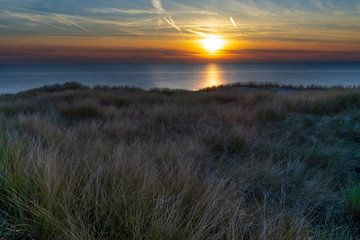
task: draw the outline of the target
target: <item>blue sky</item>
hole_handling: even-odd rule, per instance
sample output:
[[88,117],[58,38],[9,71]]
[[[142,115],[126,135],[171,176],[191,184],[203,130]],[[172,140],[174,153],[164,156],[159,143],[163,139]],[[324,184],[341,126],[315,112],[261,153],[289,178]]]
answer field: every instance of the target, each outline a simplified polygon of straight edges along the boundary
[[[95,35],[99,34],[112,35],[138,35],[142,33],[149,33],[155,30],[159,31],[159,25],[163,25],[161,29],[166,32],[168,28],[177,30],[163,18],[170,16],[179,28],[198,28],[198,26],[213,28],[214,21],[226,28],[230,27],[230,16],[240,25],[245,24],[255,25],[269,22],[260,29],[256,28],[254,31],[268,29],[278,24],[288,25],[280,29],[290,31],[289,27],[296,25],[316,29],[338,30],[342,28],[348,28],[358,32],[360,27],[360,0],[343,0],[339,1],[331,0],[257,0],[250,1],[230,0],[221,1],[209,0],[191,1],[187,0],[177,1],[165,0],[161,1],[157,0],[114,1],[88,0],[0,0],[0,30],[3,35],[37,35]],[[208,25],[203,19],[211,20]],[[245,25],[243,30],[249,30]],[[229,26],[225,26],[227,21]]]

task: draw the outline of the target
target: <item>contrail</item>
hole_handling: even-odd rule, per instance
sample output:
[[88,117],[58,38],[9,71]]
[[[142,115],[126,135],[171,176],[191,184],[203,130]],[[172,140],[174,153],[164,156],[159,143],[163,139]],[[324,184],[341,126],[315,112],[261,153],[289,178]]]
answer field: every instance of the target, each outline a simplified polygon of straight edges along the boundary
[[162,18],[158,18],[157,23],[159,29],[163,23],[163,19]]
[[198,31],[191,29],[185,29],[185,31],[191,33],[204,37],[208,36],[208,34],[200,31]]
[[143,32],[138,30],[126,27],[122,27],[117,29],[119,30],[119,31],[127,33],[134,35],[138,35],[142,36],[145,35]]
[[235,27],[236,29],[237,25],[234,19],[230,16],[230,20],[234,27]]
[[96,13],[107,14],[117,13],[121,13],[133,15],[144,14],[152,14],[156,13],[156,9],[147,10],[137,9],[130,9],[112,8],[102,8],[98,9],[88,9],[88,11]]
[[61,23],[61,21],[66,24],[71,25],[84,31],[87,31],[87,29],[72,21],[65,17],[66,16],[60,15],[56,15],[56,16],[60,21]]
[[181,30],[175,23],[171,16],[167,16],[169,17],[163,17],[163,18],[169,25],[173,27],[178,31],[180,32]]
[[9,11],[2,12],[8,16],[18,19],[24,19],[28,21],[30,21],[34,23],[41,24],[49,26],[56,28],[60,30],[66,31],[66,29],[62,27],[52,23],[51,21],[55,21],[49,16],[44,16],[39,14],[27,13],[20,13]]
[[206,27],[197,27],[197,30],[201,31],[206,32],[218,33],[218,31],[217,30]]
[[165,12],[164,11],[164,9],[163,8],[160,0],[151,0],[151,2],[153,6],[157,11],[159,13]]

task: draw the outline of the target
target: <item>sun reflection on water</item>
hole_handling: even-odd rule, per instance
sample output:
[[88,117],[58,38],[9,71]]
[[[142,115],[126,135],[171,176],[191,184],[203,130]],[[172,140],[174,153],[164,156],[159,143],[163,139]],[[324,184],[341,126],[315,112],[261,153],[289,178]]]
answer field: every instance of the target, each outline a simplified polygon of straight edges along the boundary
[[224,78],[223,73],[220,66],[216,64],[213,63],[206,66],[204,73],[203,79],[199,87],[201,88],[212,87],[224,84],[225,82]]

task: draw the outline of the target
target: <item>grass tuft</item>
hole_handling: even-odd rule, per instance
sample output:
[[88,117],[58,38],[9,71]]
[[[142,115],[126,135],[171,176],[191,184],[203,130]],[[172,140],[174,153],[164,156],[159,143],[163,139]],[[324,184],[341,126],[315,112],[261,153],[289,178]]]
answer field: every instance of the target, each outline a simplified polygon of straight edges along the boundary
[[350,211],[355,214],[360,214],[360,184],[357,184],[353,186],[346,189],[346,201]]
[[59,106],[59,110],[62,116],[67,119],[72,120],[79,120],[96,119],[100,119],[105,117],[105,113],[101,106],[99,105],[95,102],[89,102],[83,101],[85,102],[80,102],[72,104],[63,104]]

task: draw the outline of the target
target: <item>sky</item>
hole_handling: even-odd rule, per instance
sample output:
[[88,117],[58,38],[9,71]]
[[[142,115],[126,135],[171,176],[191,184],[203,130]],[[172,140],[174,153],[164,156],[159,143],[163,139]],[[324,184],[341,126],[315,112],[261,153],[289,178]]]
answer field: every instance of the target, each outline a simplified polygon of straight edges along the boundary
[[[360,0],[205,0],[43,0],[0,0],[0,64],[23,63],[91,63],[124,62],[205,62],[209,61],[244,62],[311,61],[360,61]],[[220,36],[225,42],[225,47],[215,54],[210,54],[204,50],[201,40],[211,35]]]

